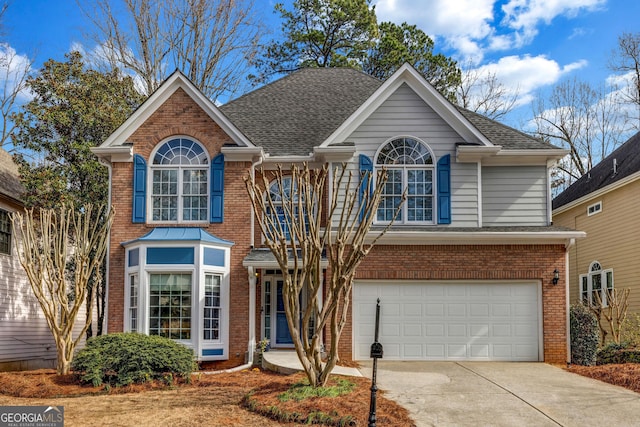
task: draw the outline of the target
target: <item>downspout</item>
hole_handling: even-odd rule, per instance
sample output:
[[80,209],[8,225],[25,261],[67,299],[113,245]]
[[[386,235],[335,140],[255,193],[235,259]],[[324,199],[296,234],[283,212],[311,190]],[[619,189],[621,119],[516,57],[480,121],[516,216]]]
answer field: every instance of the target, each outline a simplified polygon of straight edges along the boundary
[[[250,246],[252,250],[255,246],[255,236],[254,238],[255,230],[255,213],[253,208],[251,209],[250,228]],[[250,170],[251,175],[251,179],[255,182],[255,168],[263,163],[263,157],[264,156],[260,155],[259,159],[252,164]]]
[[566,328],[567,344],[566,342],[567,350],[567,363],[571,363],[571,348],[570,325],[570,286],[569,282],[570,280],[569,269],[570,265],[569,258],[569,251],[571,247],[575,244],[575,238],[570,238],[565,245],[565,288],[566,310]]
[[[108,333],[108,311],[109,291],[110,253],[111,231],[110,229],[107,239],[107,245],[105,257],[106,261],[105,278],[105,303],[103,309],[103,327],[102,331],[104,335]],[[99,158],[99,163],[107,167],[108,171],[108,189],[107,212],[109,212],[111,205],[112,181],[112,163],[104,158]]]

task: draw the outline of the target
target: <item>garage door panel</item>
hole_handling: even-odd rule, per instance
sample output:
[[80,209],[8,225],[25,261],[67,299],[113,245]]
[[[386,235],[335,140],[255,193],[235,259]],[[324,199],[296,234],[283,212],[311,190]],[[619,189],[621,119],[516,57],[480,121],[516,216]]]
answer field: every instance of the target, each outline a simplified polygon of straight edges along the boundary
[[484,304],[473,303],[469,305],[469,314],[474,317],[478,317],[482,316],[487,317],[489,316],[490,305],[486,303]]
[[433,316],[439,318],[443,316],[445,311],[445,307],[443,303],[431,303],[429,304],[425,304],[425,312],[426,316]]
[[379,340],[384,347],[384,359],[395,360],[510,360],[537,361],[539,357],[539,285],[535,283],[505,284],[472,283],[462,284],[437,284],[410,282],[395,284],[357,283],[354,287],[354,354],[356,359],[368,359],[370,346],[373,341],[375,313],[375,299],[381,297],[381,327]]
[[454,304],[450,303],[446,305],[447,309],[447,313],[449,317],[466,317],[466,310],[467,306],[464,304]]
[[404,315],[404,317],[422,317],[422,304],[418,303],[406,303],[402,305],[403,309],[402,311]]

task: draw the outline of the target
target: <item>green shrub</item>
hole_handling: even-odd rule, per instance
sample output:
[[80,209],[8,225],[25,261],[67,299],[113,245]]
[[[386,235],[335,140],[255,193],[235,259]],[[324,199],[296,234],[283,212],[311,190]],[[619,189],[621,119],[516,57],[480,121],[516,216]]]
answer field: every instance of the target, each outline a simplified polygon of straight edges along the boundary
[[72,364],[73,370],[79,373],[82,381],[98,386],[104,383],[110,385],[121,386],[133,383],[141,383],[153,380],[161,380],[171,384],[176,376],[189,380],[190,375],[197,367],[192,350],[170,339],[158,336],[150,336],[134,333],[117,333],[95,337],[88,340],[86,345],[75,357]]
[[609,364],[632,363],[640,363],[640,350],[627,341],[620,344],[610,343],[598,351],[596,363],[599,365]]
[[590,366],[596,364],[596,355],[599,343],[599,331],[598,322],[594,314],[588,308],[581,304],[570,306],[571,363],[579,365]]
[[628,315],[625,319],[622,326],[621,331],[621,342],[628,342],[634,346],[640,346],[640,313],[634,313]]

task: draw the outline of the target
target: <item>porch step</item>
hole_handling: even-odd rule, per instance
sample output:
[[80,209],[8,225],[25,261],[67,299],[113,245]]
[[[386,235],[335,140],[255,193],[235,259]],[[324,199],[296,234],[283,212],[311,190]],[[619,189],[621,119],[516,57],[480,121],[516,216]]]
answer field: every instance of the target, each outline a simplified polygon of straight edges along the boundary
[[[262,368],[287,375],[295,373],[303,370],[302,366],[295,351],[281,350],[272,350],[262,354]],[[358,369],[339,366],[335,366],[331,373],[334,374],[361,377],[363,376]]]

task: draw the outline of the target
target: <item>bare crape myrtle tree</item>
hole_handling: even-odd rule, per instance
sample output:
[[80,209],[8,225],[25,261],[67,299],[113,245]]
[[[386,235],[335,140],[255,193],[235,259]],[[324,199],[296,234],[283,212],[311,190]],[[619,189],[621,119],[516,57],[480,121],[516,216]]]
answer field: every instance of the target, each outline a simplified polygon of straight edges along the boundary
[[[283,298],[288,327],[298,356],[311,385],[317,387],[326,385],[331,371],[339,360],[338,346],[342,331],[346,324],[353,282],[358,266],[389,228],[393,221],[373,233],[372,226],[387,180],[386,170],[379,170],[374,180],[371,171],[355,177],[345,164],[334,168],[331,175],[328,165],[312,170],[305,164],[301,167],[294,165],[287,172],[280,167],[274,171],[260,170],[257,178],[250,175],[245,178],[246,187],[266,246],[272,251],[283,274]],[[323,331],[329,334],[327,353],[323,354]],[[300,304],[302,292],[311,297],[305,307]],[[394,220],[405,198],[404,194],[395,213]],[[328,268],[324,279],[324,268]]]

